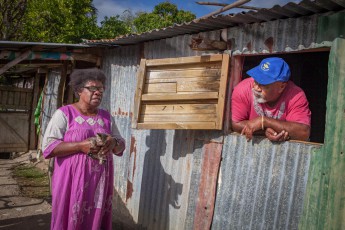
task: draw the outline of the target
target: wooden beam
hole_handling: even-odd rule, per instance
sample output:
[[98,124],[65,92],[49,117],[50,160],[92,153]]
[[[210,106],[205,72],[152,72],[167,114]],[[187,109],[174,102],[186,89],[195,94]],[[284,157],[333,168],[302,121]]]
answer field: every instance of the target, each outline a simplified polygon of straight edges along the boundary
[[[220,6],[224,7],[228,5],[228,4],[223,3],[209,2],[196,2],[197,4],[202,5],[209,5]],[[254,10],[258,11],[259,10],[264,9],[264,8],[249,6],[238,6],[234,8],[246,9],[250,10]]]
[[0,75],[2,74],[10,68],[14,66],[24,60],[32,53],[31,50],[28,50],[26,51],[20,55],[20,56],[8,63],[0,69]]
[[221,8],[221,9],[215,11],[200,18],[200,19],[204,19],[214,15],[219,14],[223,12],[239,6],[249,2],[251,0],[240,0],[238,1],[233,3]]

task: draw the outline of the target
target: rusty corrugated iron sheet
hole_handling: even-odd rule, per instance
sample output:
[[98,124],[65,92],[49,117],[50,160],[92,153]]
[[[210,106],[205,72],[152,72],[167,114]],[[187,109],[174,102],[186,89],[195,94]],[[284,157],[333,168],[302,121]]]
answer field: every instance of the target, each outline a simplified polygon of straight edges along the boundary
[[42,140],[47,126],[54,112],[55,112],[57,108],[58,98],[57,100],[58,92],[58,88],[60,83],[61,77],[61,70],[59,69],[53,69],[48,72],[48,73],[46,77],[46,82],[43,93],[43,96],[41,112],[41,123],[40,140]]
[[317,0],[313,1],[309,0],[304,0],[297,4],[291,2],[283,6],[277,5],[269,9],[263,9],[256,12],[251,11],[234,14],[212,16],[205,19],[196,19],[190,22],[181,24],[177,24],[173,26],[161,29],[154,30],[140,34],[133,34],[121,36],[113,39],[89,40],[85,42],[85,44],[92,45],[124,45],[140,43],[147,41],[167,38],[185,34],[190,34],[237,26],[246,24],[266,22],[279,19],[293,18],[297,18],[310,15],[323,13],[332,11],[333,12],[340,11],[345,9],[345,0]]
[[222,151],[222,143],[212,143],[204,144],[203,148],[204,152],[203,154],[202,169],[200,177],[200,181],[198,199],[195,212],[193,229],[200,230],[204,229],[206,230],[210,229],[213,218],[214,208],[215,203],[218,173],[220,166]]
[[222,156],[222,161],[219,178],[215,211],[211,229],[297,229],[303,207],[303,200],[305,196],[310,160],[314,149],[320,147],[317,145],[294,142],[285,142],[281,144],[275,144],[266,139],[256,138],[248,143],[243,136],[237,135],[230,135],[225,138]]

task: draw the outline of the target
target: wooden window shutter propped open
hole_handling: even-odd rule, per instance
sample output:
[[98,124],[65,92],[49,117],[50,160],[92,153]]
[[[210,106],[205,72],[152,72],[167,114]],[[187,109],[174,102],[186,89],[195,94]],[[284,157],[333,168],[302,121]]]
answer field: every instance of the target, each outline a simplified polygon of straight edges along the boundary
[[215,55],[147,60],[142,59],[139,67],[132,123],[132,128],[143,129],[212,129],[221,130],[223,123],[223,116],[229,66],[229,55],[224,54]]

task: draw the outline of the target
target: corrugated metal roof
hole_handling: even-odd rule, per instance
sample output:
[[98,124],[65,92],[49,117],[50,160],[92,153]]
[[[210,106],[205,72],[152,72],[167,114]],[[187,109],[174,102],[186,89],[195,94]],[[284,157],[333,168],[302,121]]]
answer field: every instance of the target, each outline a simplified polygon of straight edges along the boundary
[[131,34],[118,37],[112,39],[88,40],[84,44],[95,45],[123,45],[134,44],[151,40],[161,39],[184,34],[189,34],[232,27],[242,24],[246,24],[260,22],[265,22],[278,19],[293,18],[332,11],[339,11],[345,9],[345,0],[304,0],[297,4],[291,2],[283,6],[277,5],[269,9],[263,9],[256,11],[251,11],[234,14],[212,16],[205,19],[200,18],[187,23],[178,24],[166,28],[154,30],[140,34]]
[[26,49],[30,49],[34,51],[52,51],[64,49],[64,50],[69,51],[76,49],[86,48],[90,48],[92,46],[85,44],[75,44],[55,43],[34,42],[26,42],[6,41],[0,41],[0,50],[4,50],[4,49],[8,50],[15,51]]

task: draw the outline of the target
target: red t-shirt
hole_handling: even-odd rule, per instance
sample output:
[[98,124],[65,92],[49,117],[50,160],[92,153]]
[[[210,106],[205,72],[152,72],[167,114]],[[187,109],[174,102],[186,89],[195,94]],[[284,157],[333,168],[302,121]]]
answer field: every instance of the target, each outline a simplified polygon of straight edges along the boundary
[[280,97],[274,107],[267,106],[267,103],[258,103],[255,99],[252,91],[254,80],[253,78],[247,78],[240,82],[234,89],[232,96],[232,120],[235,122],[239,122],[245,120],[250,120],[259,116],[263,116],[270,117],[276,119],[285,121],[289,121],[301,123],[310,126],[311,116],[311,112],[309,108],[307,99],[302,89],[297,86],[291,81],[289,81],[285,89]]

